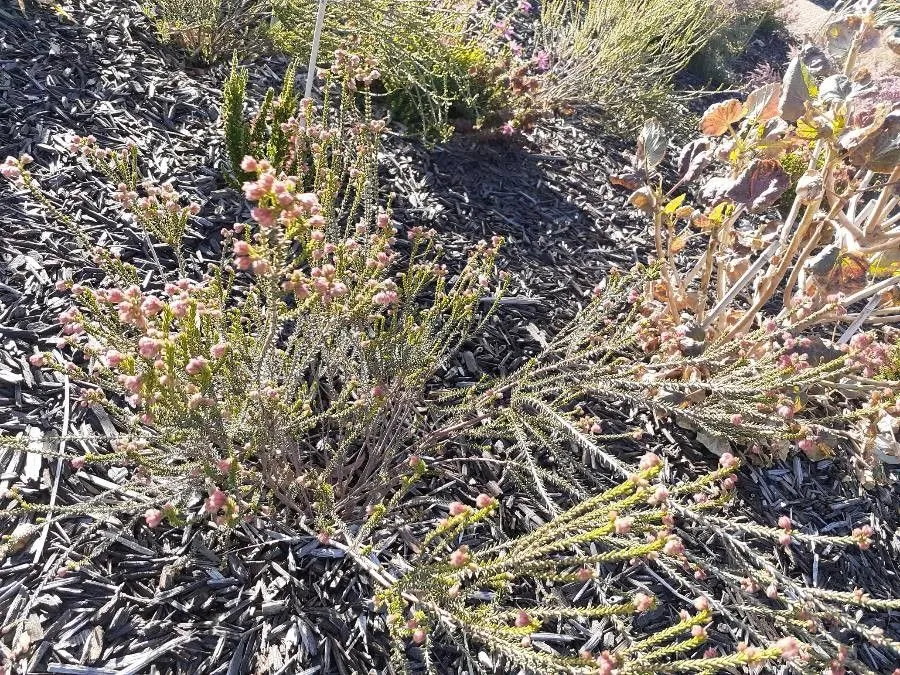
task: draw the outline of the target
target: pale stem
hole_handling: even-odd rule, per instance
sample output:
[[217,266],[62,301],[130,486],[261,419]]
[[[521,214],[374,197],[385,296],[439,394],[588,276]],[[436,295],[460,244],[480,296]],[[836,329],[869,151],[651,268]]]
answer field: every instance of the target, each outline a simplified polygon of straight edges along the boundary
[[729,290],[719,303],[712,309],[706,319],[702,324],[704,328],[708,327],[723,310],[732,302],[737,295],[756,275],[759,271],[774,254],[780,243],[776,240],[770,244],[768,248],[763,251],[757,259]]
[[[316,73],[318,54],[321,36],[324,22],[326,6],[326,0],[319,0],[318,5],[315,26],[308,65],[305,89],[304,98],[310,99],[312,94],[313,84]],[[300,119],[302,124],[305,120],[305,117]]]
[[849,343],[851,339],[859,330],[863,324],[877,308],[880,302],[879,295],[873,295],[863,310],[859,313],[855,319],[842,335],[837,342],[838,345],[843,345]]
[[867,235],[871,233],[879,224],[888,209],[888,204],[892,199],[894,190],[894,186],[900,178],[900,165],[895,166],[888,179],[887,183],[884,187],[867,222],[863,227],[863,232]]
[[847,307],[876,293],[878,293],[900,283],[900,276],[893,276],[866,288],[856,293],[846,297],[840,302],[843,306]]
[[783,308],[790,308],[793,295],[793,290],[799,279],[801,289],[805,287],[805,276],[804,263],[818,244],[821,234],[821,228],[816,228],[816,230],[811,236],[809,240],[804,247],[796,261],[786,284],[783,299]]
[[[813,217],[817,210],[821,200],[819,199],[808,204],[803,218],[795,234],[774,271],[765,275],[765,281],[760,287],[757,297],[752,306],[745,315],[729,332],[727,337],[732,337],[745,328],[774,293],[785,274],[808,227],[812,221]],[[800,201],[799,196],[795,203]],[[785,224],[785,230],[789,229]]]

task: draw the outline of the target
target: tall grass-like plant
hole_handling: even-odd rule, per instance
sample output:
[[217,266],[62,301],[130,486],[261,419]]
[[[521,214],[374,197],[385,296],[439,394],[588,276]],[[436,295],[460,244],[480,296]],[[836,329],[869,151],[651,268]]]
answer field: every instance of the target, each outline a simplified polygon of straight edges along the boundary
[[598,104],[628,126],[636,126],[648,116],[669,109],[673,95],[672,79],[714,35],[728,18],[704,0],[673,2],[666,0],[549,0],[540,4],[540,23],[537,39],[542,49],[550,54],[549,70],[545,75],[539,94],[540,101],[550,107],[564,103]]

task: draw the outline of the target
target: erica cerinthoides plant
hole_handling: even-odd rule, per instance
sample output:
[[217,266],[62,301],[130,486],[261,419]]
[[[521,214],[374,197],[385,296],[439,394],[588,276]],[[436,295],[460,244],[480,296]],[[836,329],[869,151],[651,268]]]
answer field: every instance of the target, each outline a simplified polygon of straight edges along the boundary
[[[862,455],[875,439],[875,423],[881,416],[897,414],[897,391],[888,382],[878,381],[872,396],[860,394],[852,382],[884,357],[882,347],[861,335],[844,351],[827,347],[820,337],[804,335],[800,326],[767,325],[733,341],[708,336],[689,315],[673,318],[666,303],[642,298],[661,276],[659,267],[610,276],[606,288],[598,288],[594,299],[534,357],[509,377],[477,385],[483,396],[493,401],[492,415],[484,416],[483,400],[459,393],[460,409],[474,425],[467,432],[476,443],[487,437],[503,439],[496,447],[509,463],[509,469],[552,511],[557,490],[578,498],[589,496],[592,477],[584,462],[621,471],[622,461],[604,448],[607,441],[642,437],[646,431],[610,420],[605,413],[609,401],[625,401],[649,414],[673,420],[700,433],[700,439],[722,453],[733,443],[761,459],[787,455],[793,446],[813,457],[827,456],[856,443]],[[834,406],[837,400],[845,402],[843,412]]]
[[[388,213],[374,204],[374,166],[382,123],[361,121],[356,115],[314,111],[311,103],[305,106],[306,124],[285,123],[303,139],[292,137],[284,165],[296,168],[296,174],[276,170],[269,159],[244,156],[240,169],[251,178],[242,185],[253,219],[222,231],[232,255],[222,264],[200,271],[187,268],[179,252],[177,274],[162,266],[144,283],[134,267],[100,251],[95,253],[107,276],[98,284],[63,282],[73,304],[58,316],[63,335],[59,344],[76,358],[58,366],[51,354],[33,354],[32,365],[60,367],[84,386],[84,400],[106,404],[128,433],[109,454],[80,458],[76,461],[125,461],[154,488],[147,524],[174,517],[195,491],[208,494],[202,510],[227,525],[272,503],[270,497],[314,520],[319,530],[341,529],[343,517],[361,518],[365,507],[377,503],[409,474],[409,448],[427,419],[419,406],[426,381],[474,326],[482,295],[499,290],[493,264],[500,241],[476,245],[467,264],[451,278],[435,258],[434,232],[410,227],[404,265],[399,258],[395,229]],[[135,157],[130,149],[115,154],[96,148],[92,139],[77,139],[73,145],[115,182],[117,201],[154,235],[178,249],[185,220],[195,207],[183,207],[171,188],[146,186],[139,197]]]
[[[678,485],[663,479],[660,457],[649,452],[626,480],[582,501],[531,532],[506,541],[495,542],[489,522],[502,507],[497,498],[481,493],[472,504],[450,502],[447,516],[425,534],[407,571],[397,576],[367,560],[359,560],[385,588],[375,599],[384,609],[396,647],[395,658],[401,668],[407,657],[423,660],[435,670],[437,654],[455,644],[463,655],[476,647],[487,650],[497,671],[612,674],[710,672],[735,668],[759,667],[778,658],[804,668],[836,667],[853,660],[842,642],[824,640],[816,633],[829,630],[842,601],[877,611],[897,606],[896,600],[876,600],[863,594],[818,592],[783,577],[765,550],[774,543],[781,547],[820,545],[869,547],[869,533],[862,528],[844,537],[816,537],[799,533],[785,516],[776,528],[728,523],[717,515],[730,500],[737,460],[725,455],[718,470]],[[622,571],[646,566],[666,581],[658,588],[676,595],[666,607],[649,587],[621,583]],[[734,558],[717,560],[701,557],[683,542],[682,537],[721,539],[726,549],[739,549]],[[723,624],[747,630],[748,642],[725,638]],[[842,622],[880,644],[878,633],[855,621]],[[614,628],[614,638],[602,645],[592,636],[606,627]],[[654,622],[632,622],[633,617],[653,611]],[[717,624],[715,640],[708,634]]]

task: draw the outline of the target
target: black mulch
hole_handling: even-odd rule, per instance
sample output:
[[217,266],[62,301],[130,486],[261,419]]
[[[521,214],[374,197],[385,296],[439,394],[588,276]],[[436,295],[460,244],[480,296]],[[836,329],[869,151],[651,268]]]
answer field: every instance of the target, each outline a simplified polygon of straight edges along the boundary
[[[242,526],[228,539],[201,525],[158,532],[107,515],[98,522],[83,517],[64,520],[0,562],[0,642],[9,647],[20,620],[32,642],[27,672],[84,673],[319,673],[384,672],[386,659],[383,621],[371,606],[372,590],[359,576],[347,575],[341,552],[280,524]],[[145,19],[128,0],[89,0],[70,10],[71,21],[37,9],[24,18],[13,3],[0,4],[0,156],[32,153],[48,191],[76,213],[85,227],[137,260],[148,258],[145,242],[118,217],[102,182],[64,161],[59,134],[93,134],[104,144],[137,143],[147,168],[158,178],[171,180],[205,204],[190,233],[198,263],[219,258],[218,228],[239,218],[246,208],[218,172],[222,142],[216,124],[224,67],[188,71],[177,53],[156,43]],[[611,266],[626,268],[648,251],[646,224],[625,206],[625,196],[608,185],[607,176],[624,165],[630,145],[607,134],[597,120],[572,118],[543,124],[528,138],[490,140],[461,135],[435,150],[397,137],[390,139],[383,162],[386,187],[396,193],[395,214],[401,223],[434,226],[441,232],[450,258],[461,259],[472,242],[501,233],[507,240],[504,265],[515,275],[514,293],[482,336],[472,339],[447,372],[460,382],[512,369],[537,348],[537,336],[557,329]],[[0,199],[0,430],[29,437],[37,449],[56,445],[48,438],[59,433],[102,433],[109,420],[100,411],[75,409],[63,380],[29,368],[26,357],[56,335],[55,316],[66,304],[52,286],[69,269],[79,280],[97,274],[90,262],[76,255],[70,233],[2,185]],[[841,589],[863,586],[877,596],[900,596],[900,510],[897,487],[861,492],[831,463],[797,458],[769,469],[747,468],[742,475],[744,502],[736,511],[772,524],[786,511],[809,532],[842,533],[867,520],[876,528],[880,542],[869,551],[839,556],[798,550],[791,568],[814,584]],[[48,495],[58,481],[57,505],[71,504],[122,481],[126,472],[118,468],[80,470],[33,452],[1,450],[0,505],[7,507],[6,489],[16,484],[28,495]],[[612,404],[607,412],[613,429],[640,423],[655,431],[651,447],[666,455],[680,474],[715,461],[688,433]],[[105,540],[115,542],[81,570],[54,578],[50,574],[65,557]],[[278,83],[285,62],[277,59],[253,64],[254,87]],[[884,654],[861,654],[879,672],[890,672]],[[438,654],[440,672],[454,672],[454,653]],[[473,487],[485,482],[474,467],[458,478]],[[634,580],[664,592],[653,579],[636,570]],[[640,450],[633,444],[610,450],[635,457]],[[884,622],[890,633],[900,634],[897,617]],[[411,533],[402,530],[384,536],[404,541]]]

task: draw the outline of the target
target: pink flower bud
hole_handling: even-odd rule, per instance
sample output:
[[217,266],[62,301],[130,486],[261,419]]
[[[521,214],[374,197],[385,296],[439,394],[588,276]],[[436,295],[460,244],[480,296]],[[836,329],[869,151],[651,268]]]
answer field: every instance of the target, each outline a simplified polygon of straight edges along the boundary
[[450,504],[449,509],[449,516],[458,516],[468,512],[469,508],[465,504],[455,501]]
[[259,207],[255,207],[251,209],[251,217],[262,226],[267,227],[273,226],[275,222],[275,213],[270,209]]
[[694,600],[694,607],[699,611],[708,611],[710,608],[710,603],[708,598],[704,596],[700,596]]
[[722,468],[728,469],[733,468],[739,465],[739,461],[733,454],[729,452],[725,452],[720,458],[719,463]]
[[802,439],[797,443],[798,449],[807,454],[810,454],[815,452],[817,448],[815,440],[807,438],[806,439]]
[[141,377],[136,375],[129,376],[122,377],[121,383],[126,390],[127,391],[132,394],[139,394],[141,387]]
[[271,267],[268,261],[264,259],[259,259],[252,261],[251,266],[254,273],[260,276],[266,275],[271,271]]
[[216,487],[210,494],[204,505],[207,512],[214,515],[217,512],[223,507],[227,500],[227,495],[220,488]]
[[225,342],[221,342],[213,345],[210,349],[210,353],[212,357],[216,359],[220,359],[227,353],[230,348],[229,343]]
[[654,505],[658,505],[663,503],[667,501],[669,497],[669,492],[667,488],[661,485],[657,486],[652,495],[647,500],[649,504]]
[[157,340],[146,336],[140,338],[138,341],[138,351],[141,357],[147,359],[153,359],[157,357],[161,350],[161,343]]
[[800,653],[798,640],[791,636],[790,636],[779,639],[776,643],[775,647],[781,650],[781,656],[786,659],[792,659],[797,657]]
[[639,463],[639,469],[643,471],[658,466],[661,462],[661,458],[656,454],[652,452],[649,452],[643,455]]
[[240,166],[243,171],[248,172],[255,172],[258,168],[256,160],[252,156],[246,155],[241,161]]
[[639,592],[634,595],[633,601],[636,612],[642,612],[647,611],[653,608],[655,604],[655,600],[653,597],[641,592]]
[[481,509],[485,509],[489,507],[494,505],[496,501],[492,496],[482,493],[477,496],[476,500],[476,504],[477,508]]
[[663,548],[663,552],[667,555],[674,556],[679,556],[683,555],[685,548],[680,538],[673,536],[668,538]]
[[152,529],[153,529],[159,526],[163,519],[163,513],[160,509],[146,509],[144,516],[147,524]]
[[525,611],[519,610],[515,619],[514,623],[516,627],[521,628],[525,627],[530,625],[531,621],[530,617]]
[[865,333],[858,333],[851,338],[850,343],[851,348],[859,350],[864,349],[873,343],[873,338],[869,335]]
[[154,316],[160,313],[165,306],[165,305],[160,299],[153,296],[149,296],[141,303],[141,311],[146,317]]
[[582,567],[576,572],[576,576],[579,581],[584,582],[588,581],[594,577],[594,573],[591,569],[586,567]]
[[47,361],[46,355],[40,353],[30,355],[28,360],[31,365],[37,367],[41,367],[46,365]]
[[420,628],[413,631],[412,636],[412,641],[416,644],[422,644],[426,641],[427,635],[425,630]]
[[614,521],[614,529],[617,534],[626,534],[630,532],[634,522],[634,517],[617,517]]
[[852,529],[851,535],[854,539],[861,550],[866,550],[870,548],[872,543],[872,537],[874,532],[871,526],[867,525]]
[[450,558],[450,565],[456,568],[461,568],[468,564],[470,557],[468,550],[468,546],[463,545],[451,553]]
[[207,365],[207,361],[203,356],[198,356],[190,359],[185,367],[185,370],[188,375],[194,376],[201,373]]
[[790,532],[792,529],[792,522],[790,518],[785,515],[781,515],[778,520],[778,526],[787,532]]

